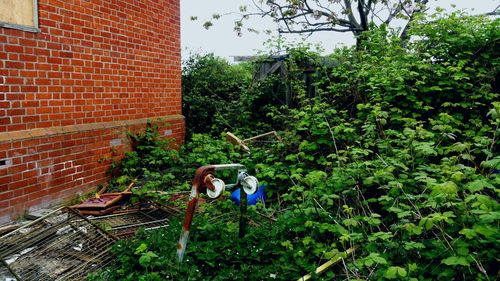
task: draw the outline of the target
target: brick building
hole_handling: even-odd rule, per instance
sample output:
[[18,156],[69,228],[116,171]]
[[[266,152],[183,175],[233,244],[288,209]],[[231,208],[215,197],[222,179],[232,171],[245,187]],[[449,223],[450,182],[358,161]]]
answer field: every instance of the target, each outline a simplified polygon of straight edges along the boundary
[[[113,159],[119,158],[129,147],[126,131],[142,130],[148,120],[156,120],[161,128],[161,133],[182,143],[184,132],[184,122],[181,110],[180,11],[179,0],[0,0],[0,85],[0,225],[28,210],[45,207],[90,190],[107,179],[105,172]],[[26,12],[19,17],[19,11]]]

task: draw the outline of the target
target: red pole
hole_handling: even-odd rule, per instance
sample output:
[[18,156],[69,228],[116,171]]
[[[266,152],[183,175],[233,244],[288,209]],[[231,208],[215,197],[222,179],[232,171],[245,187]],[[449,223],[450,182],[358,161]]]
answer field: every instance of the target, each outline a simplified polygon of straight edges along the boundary
[[177,247],[177,255],[180,262],[182,262],[183,258],[187,245],[190,230],[195,210],[197,205],[198,199],[199,194],[206,191],[207,187],[208,188],[213,191],[215,188],[211,182],[211,177],[215,170],[215,168],[211,165],[206,166],[202,166],[196,170],[191,192],[186,213],[186,214],[182,228],[182,230]]

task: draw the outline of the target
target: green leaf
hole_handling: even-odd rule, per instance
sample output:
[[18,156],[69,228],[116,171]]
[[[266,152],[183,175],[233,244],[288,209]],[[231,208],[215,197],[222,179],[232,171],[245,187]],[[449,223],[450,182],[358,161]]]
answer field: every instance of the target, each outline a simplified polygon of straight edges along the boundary
[[448,265],[454,266],[459,265],[465,266],[469,266],[469,263],[465,257],[461,257],[453,256],[442,260],[441,263]]
[[147,267],[151,261],[151,257],[147,255],[142,255],[139,259],[139,264],[144,267]]
[[414,148],[420,155],[424,156],[428,156],[437,155],[437,151],[433,148],[434,142],[415,142],[415,146]]
[[158,256],[158,255],[151,251],[149,251],[147,252],[142,254],[140,258],[139,257],[139,262],[141,266],[145,267],[149,266],[153,258],[157,258]]
[[452,174],[451,179],[455,182],[459,182],[463,180],[465,176],[464,177],[464,173],[460,172],[456,172]]
[[287,249],[289,250],[293,250],[293,246],[291,242],[288,240],[281,242],[281,245]]
[[465,187],[471,192],[474,193],[482,190],[485,188],[489,188],[494,189],[494,186],[487,182],[487,181],[483,179],[479,179],[472,182],[467,183]]
[[489,238],[495,235],[498,235],[498,229],[485,225],[474,225],[473,230],[477,233],[478,233],[482,235],[486,238]]
[[424,249],[425,247],[425,245],[421,243],[417,242],[409,241],[410,242],[405,242],[404,248],[407,250],[420,249]]
[[140,243],[142,244],[138,247],[136,249],[134,253],[135,254],[139,254],[143,252],[148,248],[147,244],[143,243]]
[[311,187],[315,187],[317,185],[322,183],[327,176],[327,175],[325,172],[317,170],[316,170],[309,173],[305,176],[304,181],[307,185]]
[[483,166],[487,168],[496,169],[500,169],[500,157],[498,156],[492,159],[487,161],[483,161],[481,164],[481,166]]
[[386,240],[393,237],[394,235],[390,232],[377,232],[368,236],[368,241],[385,240]]
[[472,229],[463,228],[465,229],[463,229],[458,233],[463,235],[467,237],[465,238],[471,239],[477,236],[476,232]]
[[407,272],[405,269],[398,266],[390,266],[386,271],[384,276],[389,279],[395,279],[401,277],[405,277],[407,276]]
[[444,195],[447,196],[452,196],[456,195],[458,191],[458,187],[457,186],[454,182],[450,181],[448,181],[434,186],[432,189],[431,195],[434,196]]
[[345,219],[341,222],[346,226],[356,226],[358,225],[358,221],[354,219]]
[[386,259],[382,257],[377,253],[372,253],[369,255],[369,259],[370,257],[375,263],[382,264],[387,264],[387,263]]

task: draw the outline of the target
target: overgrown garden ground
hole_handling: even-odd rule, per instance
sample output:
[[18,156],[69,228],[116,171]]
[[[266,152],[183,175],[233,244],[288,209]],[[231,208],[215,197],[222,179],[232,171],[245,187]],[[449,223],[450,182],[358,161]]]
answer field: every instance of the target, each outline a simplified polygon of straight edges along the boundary
[[[211,55],[194,56],[186,62],[183,74],[184,113],[187,118],[189,138],[179,152],[166,150],[153,129],[135,137],[136,149],[114,167],[117,174],[113,184],[120,185],[137,176],[145,183],[138,196],[165,200],[169,197],[153,191],[188,191],[195,168],[205,164],[241,163],[250,168],[261,182],[267,184],[268,202],[250,208],[250,215],[267,214],[277,219],[264,227],[250,227],[245,239],[238,239],[237,222],[211,219],[224,212],[234,212],[234,206],[226,199],[207,205],[195,220],[185,262],[179,265],[175,258],[175,247],[180,231],[180,221],[175,221],[168,229],[138,234],[136,240],[119,242],[115,247],[119,267],[95,274],[91,280],[295,280],[351,247],[357,251],[314,280],[494,280],[498,278],[499,248],[500,95],[498,90],[500,21],[454,14],[416,20],[411,31],[414,38],[407,46],[383,28],[366,33],[362,47],[338,49],[328,58],[337,62],[335,66],[325,66],[318,54],[301,47],[289,49],[289,82],[272,77],[258,83],[252,83],[252,65],[232,65]],[[250,136],[273,129],[277,130],[284,141],[251,148],[253,153],[247,154],[225,141],[221,134],[228,130],[242,136]],[[307,97],[300,65],[316,63],[316,97]],[[282,104],[283,91],[288,85],[293,93],[293,104],[288,107]]]

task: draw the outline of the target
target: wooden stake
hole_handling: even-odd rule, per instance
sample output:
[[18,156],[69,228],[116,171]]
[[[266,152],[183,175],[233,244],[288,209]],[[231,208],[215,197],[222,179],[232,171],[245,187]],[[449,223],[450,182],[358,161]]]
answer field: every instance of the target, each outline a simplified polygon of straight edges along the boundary
[[246,143],[247,142],[255,140],[266,136],[273,135],[277,138],[279,139],[279,137],[276,132],[277,131],[271,131],[269,132],[255,136],[245,139],[242,141]]
[[127,188],[122,192],[130,192],[132,188],[135,184],[138,178],[134,178]]
[[[315,271],[316,274],[320,274],[324,272],[332,266],[344,259],[343,258],[340,254],[338,255],[327,262],[318,267]],[[312,278],[312,274],[308,274],[298,279],[297,281],[304,281],[308,280]],[[347,250],[344,253],[348,256],[354,252],[356,247],[352,247]]]

